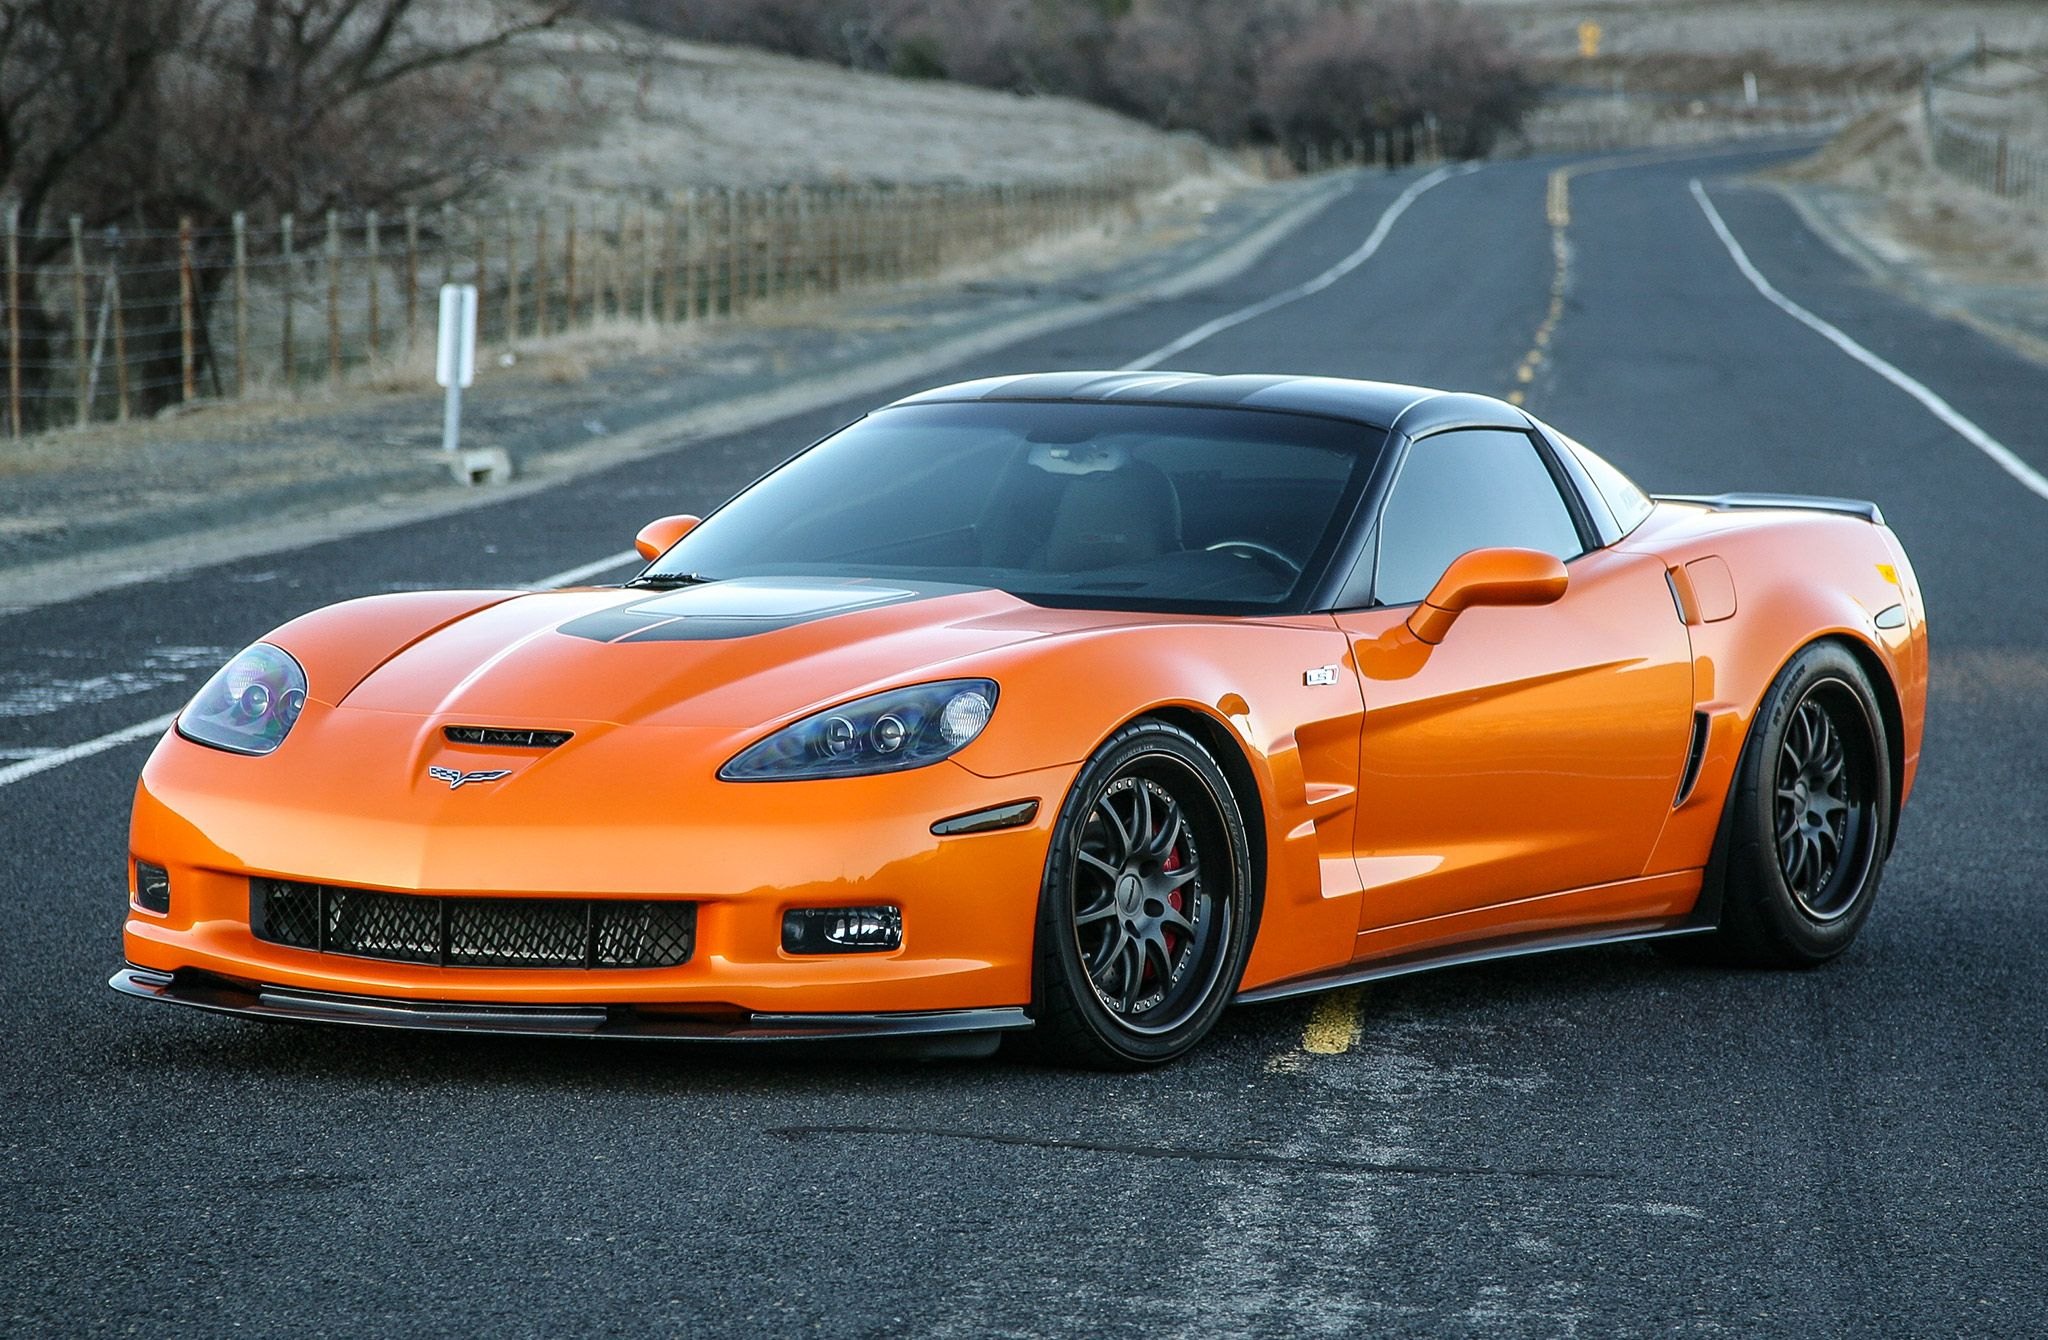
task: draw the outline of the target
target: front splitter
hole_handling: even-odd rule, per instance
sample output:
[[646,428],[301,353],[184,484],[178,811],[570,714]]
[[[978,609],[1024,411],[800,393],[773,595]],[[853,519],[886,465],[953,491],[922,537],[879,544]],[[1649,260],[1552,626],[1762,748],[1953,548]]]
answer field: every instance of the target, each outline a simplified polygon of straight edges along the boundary
[[247,984],[204,973],[169,973],[128,965],[108,979],[111,988],[131,996],[237,1016],[408,1030],[520,1036],[616,1038],[715,1043],[833,1042],[872,1039],[960,1038],[964,1035],[995,1035],[1032,1027],[1030,1014],[1018,1007],[879,1014],[749,1014],[730,1019],[706,1019],[661,1015],[626,1006],[531,1006],[454,1002],[428,1002],[323,992],[260,984]]

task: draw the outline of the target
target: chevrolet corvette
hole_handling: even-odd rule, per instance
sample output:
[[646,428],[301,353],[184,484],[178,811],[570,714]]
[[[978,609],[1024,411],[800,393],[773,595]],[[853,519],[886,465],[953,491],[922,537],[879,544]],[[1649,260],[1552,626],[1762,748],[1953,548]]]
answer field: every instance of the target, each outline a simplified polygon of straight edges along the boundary
[[1514,406],[1478,395],[1310,377],[1064,372],[982,380],[908,396],[799,452],[706,517],[666,516],[639,533],[646,568],[619,587],[385,593],[304,614],[237,655],[189,702],[147,762],[133,804],[121,992],[245,1016],[457,1031],[715,1040],[899,1038],[981,1052],[1008,1034],[1073,1064],[1139,1068],[1185,1055],[1231,1006],[1499,956],[1642,939],[1692,959],[1796,968],[1840,955],[1868,917],[1918,765],[1927,685],[1925,610],[1906,554],[1871,502],[1785,495],[1649,496],[1597,455]]

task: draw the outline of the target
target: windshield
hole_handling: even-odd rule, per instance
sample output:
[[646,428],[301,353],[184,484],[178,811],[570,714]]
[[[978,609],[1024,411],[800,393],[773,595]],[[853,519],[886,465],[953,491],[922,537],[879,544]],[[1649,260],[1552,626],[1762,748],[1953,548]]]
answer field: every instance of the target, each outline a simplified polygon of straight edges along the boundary
[[1036,603],[1080,607],[1258,611],[1285,607],[1323,565],[1384,441],[1383,432],[1357,424],[1276,412],[1094,403],[978,402],[905,406],[875,413],[792,460],[720,509],[659,560],[641,580],[773,576],[869,577],[998,588]]

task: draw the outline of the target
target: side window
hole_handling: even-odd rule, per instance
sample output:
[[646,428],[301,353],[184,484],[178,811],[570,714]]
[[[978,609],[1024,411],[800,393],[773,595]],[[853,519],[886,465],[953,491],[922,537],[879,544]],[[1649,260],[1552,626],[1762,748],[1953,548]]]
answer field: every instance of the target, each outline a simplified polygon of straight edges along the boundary
[[1477,548],[1526,547],[1569,559],[1584,551],[1579,532],[1553,478],[1528,435],[1500,430],[1461,430],[1428,437],[1413,446],[1383,510],[1378,529],[1378,558],[1374,595],[1380,604],[1397,605],[1421,601],[1456,558]]

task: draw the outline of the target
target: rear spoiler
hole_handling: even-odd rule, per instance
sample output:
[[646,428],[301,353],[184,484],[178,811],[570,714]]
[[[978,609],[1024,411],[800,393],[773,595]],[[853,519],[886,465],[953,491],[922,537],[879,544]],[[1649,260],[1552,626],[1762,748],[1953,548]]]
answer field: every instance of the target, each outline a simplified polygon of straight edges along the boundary
[[1716,511],[1757,510],[1797,510],[1825,512],[1858,517],[1877,525],[1884,525],[1883,513],[1875,502],[1847,498],[1770,493],[1723,493],[1716,495],[1653,495],[1654,501],[1700,506]]

